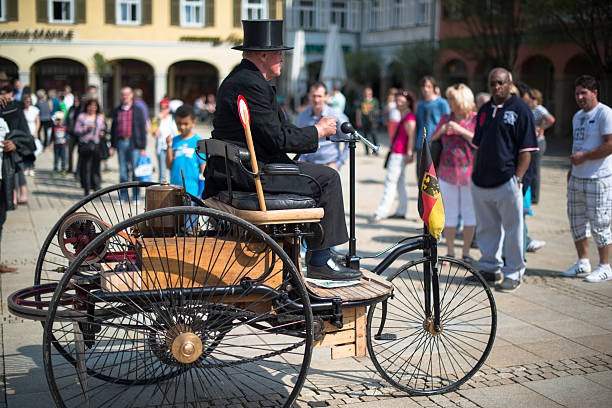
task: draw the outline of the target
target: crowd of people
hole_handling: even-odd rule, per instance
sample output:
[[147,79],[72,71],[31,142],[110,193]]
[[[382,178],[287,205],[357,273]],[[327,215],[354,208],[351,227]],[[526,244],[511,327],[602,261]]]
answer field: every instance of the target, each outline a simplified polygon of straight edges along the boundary
[[[215,110],[214,95],[208,95],[205,109],[209,117],[178,99],[169,100],[166,96],[160,101],[158,114],[151,117],[141,89],[122,88],[120,92],[121,104],[112,110],[111,117],[106,117],[99,101],[98,88],[92,85],[82,94],[74,94],[70,85],[66,85],[61,93],[54,89],[39,89],[35,92],[28,86],[22,88],[20,80],[10,81],[5,73],[0,73],[0,140],[4,148],[0,156],[4,160],[0,204],[0,225],[4,223],[6,211],[28,204],[27,176],[36,176],[35,163],[36,157],[47,152],[53,155],[53,169],[50,177],[75,177],[80,184],[85,196],[101,188],[101,168],[110,157],[117,153],[119,168],[119,182],[152,180],[153,166],[146,154],[147,139],[151,137],[155,140],[159,183],[166,179],[175,184],[182,184],[184,174],[187,191],[194,196],[200,196],[204,185],[202,175],[204,162],[195,155],[195,144],[201,138],[192,131],[198,120],[207,120]],[[0,272],[13,272],[17,269],[0,263]],[[6,174],[7,162],[11,158],[11,174]],[[126,190],[120,198],[119,203],[129,199]],[[134,188],[134,198],[138,199],[139,190]]]
[[[362,98],[355,103],[355,121],[360,133],[377,144],[377,127],[386,127],[390,145],[384,164],[386,172],[382,198],[369,222],[377,223],[386,218],[405,218],[409,194],[405,174],[406,164],[416,161],[417,173],[424,141],[428,143],[434,160],[445,210],[445,224],[444,237],[448,256],[455,257],[455,240],[460,230],[463,240],[460,259],[478,268],[484,278],[502,291],[514,291],[520,286],[526,265],[525,252],[535,252],[547,243],[529,237],[525,216],[534,214],[531,206],[540,203],[541,161],[546,149],[545,131],[555,124],[555,117],[542,105],[543,93],[522,82],[513,80],[511,73],[503,68],[492,70],[488,78],[489,92],[474,93],[465,83],[451,85],[442,93],[434,77],[426,76],[419,83],[422,99],[418,101],[411,91],[391,88],[384,104],[380,103],[369,86],[364,89]],[[612,169],[607,160],[608,108],[596,100],[598,86],[592,77],[581,77],[576,83],[576,99],[580,108],[587,104],[579,98],[590,99],[590,108],[597,111],[590,123],[603,123],[588,142],[583,142],[580,127],[574,117],[574,149],[600,149],[583,159],[579,152],[572,155],[572,169],[568,191],[568,213],[579,260],[574,266],[562,273],[566,276],[579,276],[590,282],[612,279],[609,262],[611,189],[607,185]],[[338,88],[329,95],[324,83],[315,83],[309,88],[308,101],[300,110],[297,121],[299,127],[315,124],[321,117],[330,116],[341,122],[347,119],[343,110],[333,108],[340,101],[345,106],[346,100]],[[317,152],[302,155],[301,160],[323,164],[338,170],[346,160],[347,150],[335,142],[321,139]],[[592,231],[600,252],[600,264],[592,272],[588,258],[588,240]],[[478,259],[472,257],[471,248],[479,248],[481,254]],[[391,211],[396,198],[398,202],[395,212]],[[339,128],[335,136],[344,136]],[[579,90],[588,96],[579,96]],[[580,119],[582,127],[586,119]]]
[[[384,104],[380,103],[369,86],[364,89],[362,98],[355,103],[355,124],[362,134],[377,145],[377,127],[384,126],[390,143],[384,165],[386,172],[382,198],[368,222],[377,223],[386,218],[405,218],[410,194],[406,181],[405,166],[415,161],[417,172],[424,142],[430,146],[438,178],[445,211],[444,237],[448,256],[456,257],[455,240],[462,233],[461,259],[478,267],[482,276],[503,291],[512,291],[519,287],[525,270],[525,252],[535,252],[546,243],[528,236],[524,215],[534,215],[531,206],[540,202],[541,159],[546,149],[545,131],[555,124],[555,117],[542,105],[543,93],[519,81],[514,81],[510,72],[498,67],[488,77],[489,92],[474,93],[465,83],[453,84],[442,93],[434,77],[426,76],[420,82],[421,100],[408,90],[391,88]],[[0,92],[6,100],[15,100],[23,113],[22,129],[33,137],[34,149],[16,166],[9,209],[27,203],[26,175],[35,176],[35,157],[49,148],[54,153],[53,174],[59,176],[73,175],[79,180],[85,196],[101,187],[101,163],[117,152],[119,166],[119,182],[152,178],[152,170],[147,174],[137,172],[145,156],[148,136],[154,138],[158,181],[168,180],[175,184],[185,184],[191,194],[200,197],[204,189],[203,172],[206,163],[195,154],[195,144],[202,138],[193,131],[197,121],[210,121],[216,109],[215,94],[203,95],[192,106],[164,97],[159,103],[159,113],[151,118],[141,89],[121,88],[119,104],[106,119],[98,99],[98,89],[91,85],[83,95],[75,95],[68,84],[62,92],[40,89],[34,92],[17,81],[0,83]],[[597,102],[597,81],[583,79],[576,87],[578,105],[591,108],[574,118],[574,152],[568,190],[568,211],[579,262],[563,273],[567,276],[580,276],[593,283],[612,278],[609,263],[610,228],[609,211],[601,211],[612,199],[612,189],[607,184],[610,173],[607,152],[610,119],[609,108]],[[339,125],[350,119],[344,114],[346,99],[338,87],[329,92],[325,83],[317,82],[309,86],[308,101],[296,117],[297,127],[315,126],[325,116],[335,118],[336,135],[320,140],[317,152],[301,154],[300,161],[325,165],[339,171],[348,159],[348,146],[333,141],[334,137],[344,137]],[[591,272],[587,244],[592,231],[600,251],[600,265]],[[584,147],[596,149],[605,146],[585,159],[580,153]],[[602,131],[595,131],[584,122],[601,124]],[[472,248],[479,248],[481,255],[477,261],[471,255]],[[127,191],[123,191],[119,201],[129,200]],[[594,120],[587,114],[591,110],[598,111]],[[139,189],[134,189],[133,198],[138,199]],[[395,212],[391,210],[397,197],[398,202]],[[587,95],[579,96],[578,89]]]
[[[515,86],[510,73],[503,69],[493,70],[489,79],[489,93],[481,92],[475,95],[466,84],[459,83],[446,88],[443,96],[434,77],[426,76],[419,83],[422,99],[418,101],[411,92],[392,88],[389,92],[385,106],[378,108],[377,100],[372,102],[371,89],[366,88],[357,115],[379,108],[387,128],[390,144],[385,166],[387,170],[382,200],[369,221],[376,224],[385,218],[405,218],[408,199],[408,191],[405,180],[405,166],[416,159],[416,172],[420,169],[421,152],[425,141],[430,148],[438,177],[445,213],[444,235],[448,256],[455,257],[455,241],[458,231],[462,230],[463,242],[460,259],[478,267],[486,280],[499,284],[497,288],[503,291],[514,291],[520,284],[525,267],[524,252],[538,250],[546,242],[527,239],[524,214],[532,212],[529,204],[523,209],[523,202],[537,204],[539,197],[539,161],[545,145],[544,131],[554,123],[554,118],[541,104],[541,93],[520,83]],[[479,247],[482,255],[477,263],[471,255],[472,247]],[[399,201],[396,212],[391,216],[391,208],[397,194]],[[371,129],[357,119],[357,124],[366,134]],[[519,92],[518,87],[525,89],[525,94]],[[502,245],[506,249],[502,258]]]

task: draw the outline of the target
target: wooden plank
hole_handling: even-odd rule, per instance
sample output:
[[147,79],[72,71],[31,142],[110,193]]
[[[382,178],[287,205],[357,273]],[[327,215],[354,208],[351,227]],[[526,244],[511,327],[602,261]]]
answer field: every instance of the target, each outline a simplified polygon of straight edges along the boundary
[[241,210],[213,198],[209,198],[205,200],[206,205],[212,208],[227,212],[256,225],[267,224],[278,224],[285,223],[319,222],[324,215],[324,208],[313,208],[297,209],[279,210],[259,211]]
[[325,333],[330,333],[348,329],[355,329],[355,308],[349,308],[347,309],[343,309],[342,314],[343,312],[343,327],[340,329],[334,325],[328,322],[324,322],[324,329]]
[[325,334],[322,340],[315,341],[314,346],[317,347],[325,347],[342,344],[350,343],[354,343],[355,339],[355,331],[355,329],[343,330],[332,333]]
[[366,356],[366,329],[367,313],[366,315],[367,307],[357,307],[356,309],[355,344],[355,356]]
[[354,357],[355,355],[355,344],[347,344],[345,345],[333,346],[331,349],[331,359],[334,360],[349,357]]
[[[230,240],[208,239],[189,237],[180,237],[176,238],[142,238],[137,241],[139,260],[143,270],[142,289],[161,289],[172,287],[228,286],[239,284],[241,279],[246,277],[254,279],[261,277],[271,266],[272,256],[272,251],[263,251],[262,244],[254,243],[250,245]],[[277,259],[270,275],[262,283],[274,288],[279,287],[282,281],[282,262]]]
[[343,301],[362,300],[370,299],[382,296],[391,292],[393,285],[383,277],[377,275],[367,270],[362,270],[363,277],[361,279],[361,284],[353,286],[341,288],[329,289],[322,288],[311,285],[306,282],[306,286],[310,292],[322,297],[340,297]]
[[106,292],[139,291],[142,287],[141,271],[115,272],[114,269],[118,263],[115,262],[111,263],[101,263],[100,282],[101,289]]

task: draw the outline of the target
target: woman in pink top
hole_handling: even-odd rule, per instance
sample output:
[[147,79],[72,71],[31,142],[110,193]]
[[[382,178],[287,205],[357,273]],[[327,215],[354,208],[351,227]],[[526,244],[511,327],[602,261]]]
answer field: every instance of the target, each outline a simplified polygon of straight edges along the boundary
[[79,138],[79,155],[81,184],[84,190],[85,195],[89,194],[91,190],[95,191],[99,189],[101,181],[100,168],[100,142],[104,137],[106,127],[103,114],[100,111],[100,107],[98,101],[94,99],[90,99],[85,104],[84,111],[78,115],[75,125],[74,132]]
[[405,178],[405,165],[413,161],[413,152],[412,147],[414,144],[416,121],[414,114],[416,102],[416,98],[411,92],[405,91],[399,91],[396,96],[396,103],[399,110],[401,119],[393,131],[389,132],[391,153],[388,161],[383,196],[381,201],[374,214],[369,220],[370,223],[376,223],[383,219],[388,217],[397,192],[399,195],[399,203],[396,212],[391,218],[404,218],[407,212],[408,200],[408,191]]
[[461,214],[464,226],[463,236],[464,240],[462,256],[464,261],[473,262],[469,253],[476,226],[476,222],[470,189],[470,184],[474,149],[471,144],[474,133],[476,121],[474,98],[472,91],[464,84],[456,84],[446,90],[445,94],[452,113],[442,116],[431,139],[432,141],[441,139],[443,146],[437,171],[445,213],[445,228],[444,232],[449,256],[455,257],[454,246],[459,214]]

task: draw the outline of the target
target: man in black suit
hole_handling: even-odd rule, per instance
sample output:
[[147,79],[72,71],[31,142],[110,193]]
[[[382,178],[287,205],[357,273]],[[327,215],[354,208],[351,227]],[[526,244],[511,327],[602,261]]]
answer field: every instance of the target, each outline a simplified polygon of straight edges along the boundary
[[[283,52],[293,48],[282,45],[282,20],[243,20],[244,44],[233,48],[243,51],[243,60],[222,83],[217,94],[217,104],[213,122],[212,138],[222,140],[246,148],[246,137],[238,114],[237,101],[239,95],[243,95],[250,110],[250,123],[256,156],[261,164],[276,163],[294,163],[286,153],[308,153],[317,151],[318,139],[336,134],[337,119],[325,116],[314,126],[299,128],[290,123],[278,105],[275,88],[268,83],[271,79],[280,76]],[[319,248],[311,248],[307,255],[308,277],[341,280],[359,279],[361,273],[335,262],[329,248],[348,241],[340,178],[336,171],[326,166],[302,162],[297,162],[301,172],[311,176],[321,185],[321,192],[315,183],[304,178],[288,177],[262,177],[263,191],[270,193],[291,193],[314,197],[325,212],[321,224],[325,233]],[[227,189],[224,159],[212,157],[206,167],[206,184],[204,198],[211,197]],[[232,177],[232,188],[238,191],[255,191],[254,183],[248,175],[235,168],[231,171]]]

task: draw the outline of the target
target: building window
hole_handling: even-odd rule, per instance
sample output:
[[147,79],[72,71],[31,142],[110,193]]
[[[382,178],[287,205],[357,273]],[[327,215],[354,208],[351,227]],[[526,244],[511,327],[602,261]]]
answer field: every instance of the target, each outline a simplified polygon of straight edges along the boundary
[[334,1],[331,1],[330,19],[330,23],[337,25],[341,29],[347,29],[348,25],[348,6],[346,0],[338,0]]
[[74,24],[74,0],[50,0],[48,3],[48,9],[49,23],[70,24]]
[[429,0],[417,0],[416,4],[415,19],[415,24],[420,25],[426,25],[430,23],[430,4]]
[[0,22],[5,22],[6,20],[6,9],[5,0],[0,0]]
[[121,25],[140,25],[142,12],[141,0],[116,0],[116,24]]
[[268,18],[267,0],[242,0],[242,13],[243,19],[264,19]]
[[314,29],[316,26],[316,19],[315,0],[297,0],[297,7],[295,7],[296,27],[304,29]]
[[383,28],[383,9],[382,0],[371,0],[371,12],[369,16],[369,27],[370,31],[375,31],[379,30]]
[[181,26],[188,27],[203,27],[205,22],[204,15],[205,10],[204,5],[204,0],[181,0]]
[[407,10],[406,5],[404,0],[392,0],[390,22],[392,28],[397,28],[402,27],[407,25],[407,18],[406,12]]

